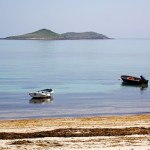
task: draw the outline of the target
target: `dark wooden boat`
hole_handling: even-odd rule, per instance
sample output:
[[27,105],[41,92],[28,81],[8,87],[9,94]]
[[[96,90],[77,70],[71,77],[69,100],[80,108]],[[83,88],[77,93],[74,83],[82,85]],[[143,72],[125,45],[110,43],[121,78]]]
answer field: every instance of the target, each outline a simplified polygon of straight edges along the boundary
[[141,85],[146,84],[147,85],[148,84],[148,80],[147,80],[142,76],[139,77],[141,78],[137,77],[125,75],[122,75],[121,78],[123,81],[123,83],[133,85]]

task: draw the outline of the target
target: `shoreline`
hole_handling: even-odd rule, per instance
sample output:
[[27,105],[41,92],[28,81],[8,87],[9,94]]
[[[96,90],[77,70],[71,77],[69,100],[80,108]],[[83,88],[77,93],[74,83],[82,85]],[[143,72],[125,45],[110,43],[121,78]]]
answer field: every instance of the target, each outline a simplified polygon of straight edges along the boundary
[[[145,150],[149,150],[150,144],[150,114],[142,114],[138,115],[118,116],[101,116],[95,117],[73,118],[58,118],[36,119],[12,120],[0,120],[0,149],[10,149],[14,150],[18,148],[25,149],[50,149],[55,150],[59,149],[64,150],[69,149],[67,150],[79,149],[86,150],[90,149],[94,150],[103,149],[120,149],[124,150],[129,148],[134,150],[138,149]],[[26,136],[22,138],[21,136],[24,136]]]

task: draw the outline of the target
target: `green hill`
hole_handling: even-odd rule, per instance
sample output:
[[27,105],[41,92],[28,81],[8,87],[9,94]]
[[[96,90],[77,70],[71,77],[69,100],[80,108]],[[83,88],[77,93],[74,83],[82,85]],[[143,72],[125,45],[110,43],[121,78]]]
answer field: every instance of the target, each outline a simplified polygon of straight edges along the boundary
[[5,38],[5,39],[20,40],[73,40],[90,39],[109,39],[108,37],[102,34],[97,33],[93,32],[80,32],[82,33],[68,32],[63,34],[59,34],[47,29],[43,29],[30,33],[22,35],[14,36],[10,36]]
[[50,30],[44,29],[43,29],[30,33],[22,35],[14,36],[7,37],[6,39],[40,39],[51,40],[57,39],[61,39],[65,38],[61,35],[54,32]]

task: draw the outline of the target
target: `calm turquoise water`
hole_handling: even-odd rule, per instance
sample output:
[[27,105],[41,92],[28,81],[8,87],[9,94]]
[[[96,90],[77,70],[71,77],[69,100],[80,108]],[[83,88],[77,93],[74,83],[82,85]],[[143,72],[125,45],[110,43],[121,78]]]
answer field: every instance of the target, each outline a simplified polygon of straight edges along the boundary
[[[121,74],[126,74],[138,76],[143,75],[150,80],[150,39],[137,39],[119,40],[115,40],[85,40],[59,41],[21,40],[20,41],[14,40],[0,40],[0,119],[11,119],[51,117],[79,117],[86,116],[109,115],[140,114],[138,113],[150,113],[150,88],[141,89],[140,87],[124,86],[120,85],[123,81],[119,80]],[[28,94],[31,91],[38,90],[44,88],[51,88],[55,91],[53,100],[32,101]]]

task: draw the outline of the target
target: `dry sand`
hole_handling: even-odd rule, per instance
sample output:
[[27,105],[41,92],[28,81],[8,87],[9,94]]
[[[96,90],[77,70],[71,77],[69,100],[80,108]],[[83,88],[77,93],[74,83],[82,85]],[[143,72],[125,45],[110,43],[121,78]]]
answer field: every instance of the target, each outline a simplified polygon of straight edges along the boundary
[[86,150],[120,150],[150,150],[150,115],[136,115],[132,116],[120,116],[98,117],[76,118],[60,118],[40,119],[18,120],[0,120],[0,150],[7,150],[13,149],[11,150],[19,149],[34,150],[32,149],[39,150],[79,150],[77,149]]

